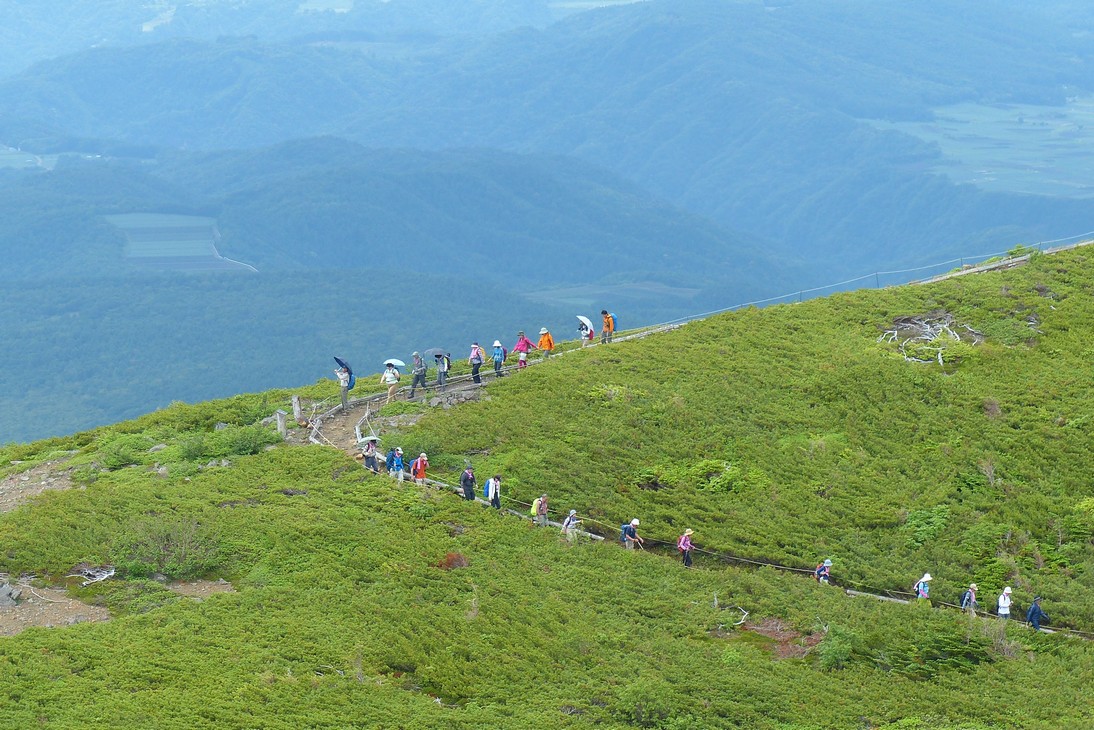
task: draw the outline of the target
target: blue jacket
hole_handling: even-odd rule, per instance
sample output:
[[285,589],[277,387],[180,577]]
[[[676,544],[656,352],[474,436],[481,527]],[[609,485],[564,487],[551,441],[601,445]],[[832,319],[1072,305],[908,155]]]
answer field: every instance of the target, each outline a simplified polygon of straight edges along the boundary
[[1029,608],[1026,615],[1026,621],[1032,625],[1035,629],[1039,629],[1042,621],[1048,622],[1048,617],[1041,608],[1039,604],[1035,602]]

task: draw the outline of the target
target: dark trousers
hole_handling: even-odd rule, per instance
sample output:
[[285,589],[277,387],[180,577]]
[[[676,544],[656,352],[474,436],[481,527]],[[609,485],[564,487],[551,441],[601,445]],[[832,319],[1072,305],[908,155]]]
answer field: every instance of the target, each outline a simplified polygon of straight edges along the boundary
[[446,371],[439,371],[437,377],[437,385],[439,390],[443,392],[446,386],[446,378],[447,374]]
[[691,550],[682,551],[682,559],[684,567],[688,568],[692,566]]
[[426,387],[426,376],[424,372],[419,374],[414,374],[411,387],[410,397],[413,397],[415,388],[419,386],[424,390]]
[[490,499],[491,506],[498,510],[502,509],[501,508],[500,499],[500,494],[496,494]]
[[475,499],[475,489],[473,483],[468,485],[464,485],[463,490],[465,500],[471,501]]
[[502,365],[503,361],[494,360],[494,369],[496,377],[502,377]]
[[479,372],[481,367],[481,363],[472,363],[472,368],[471,372],[473,379],[473,383],[482,383],[481,378]]

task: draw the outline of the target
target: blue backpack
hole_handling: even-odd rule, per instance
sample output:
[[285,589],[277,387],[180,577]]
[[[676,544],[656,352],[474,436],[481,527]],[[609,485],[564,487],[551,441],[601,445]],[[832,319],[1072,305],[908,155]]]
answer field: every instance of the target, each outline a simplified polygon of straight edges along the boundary
[[619,329],[617,317],[614,313],[609,313],[608,317],[609,316],[612,322],[613,332]]

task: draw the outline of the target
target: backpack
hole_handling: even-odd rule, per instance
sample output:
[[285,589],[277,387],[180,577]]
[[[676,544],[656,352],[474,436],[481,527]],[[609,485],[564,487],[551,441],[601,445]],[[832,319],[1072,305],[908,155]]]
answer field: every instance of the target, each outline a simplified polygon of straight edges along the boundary
[[529,514],[534,517],[537,516],[539,506],[541,502],[541,498],[536,498],[533,502]]
[[350,372],[349,377],[348,383],[347,390],[352,390],[355,386],[356,378],[354,373]]
[[488,479],[484,482],[483,493],[483,498],[488,500],[489,496],[489,492],[492,479]]
[[609,313],[609,318],[611,319],[613,332],[619,329],[618,325],[618,321],[614,313]]
[[620,542],[622,543],[626,543],[627,529],[630,525],[626,523],[621,525]]

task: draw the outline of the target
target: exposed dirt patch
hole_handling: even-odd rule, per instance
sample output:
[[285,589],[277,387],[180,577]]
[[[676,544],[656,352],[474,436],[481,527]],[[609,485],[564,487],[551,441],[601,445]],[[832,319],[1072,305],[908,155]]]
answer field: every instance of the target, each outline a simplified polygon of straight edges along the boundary
[[177,594],[195,599],[199,601],[219,593],[236,593],[234,587],[228,582],[222,579],[215,581],[202,580],[188,581],[179,581],[168,583],[166,587]]
[[743,625],[741,629],[773,639],[772,650],[778,659],[800,658],[805,657],[811,649],[823,640],[823,635],[804,635],[788,626],[775,617],[756,622],[750,621]]
[[26,471],[11,475],[0,481],[0,513],[11,511],[32,498],[46,491],[71,489],[74,485],[71,479],[72,468],[64,467],[70,458],[64,458],[47,462],[34,466]]
[[60,627],[95,621],[106,621],[111,617],[107,608],[91,606],[69,597],[64,591],[46,588],[34,588],[24,585],[19,585],[22,592],[18,605],[11,607],[0,607],[0,635],[8,636],[18,634],[29,627]]

